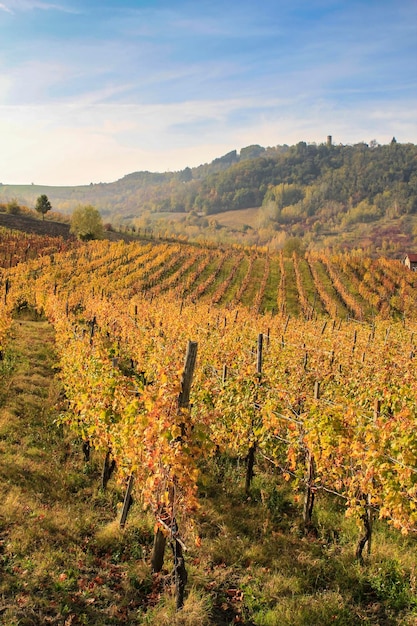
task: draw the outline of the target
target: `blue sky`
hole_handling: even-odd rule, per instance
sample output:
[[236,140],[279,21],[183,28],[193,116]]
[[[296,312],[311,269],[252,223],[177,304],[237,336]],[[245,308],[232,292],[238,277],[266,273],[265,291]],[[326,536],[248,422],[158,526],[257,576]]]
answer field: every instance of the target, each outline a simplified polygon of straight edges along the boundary
[[72,185],[112,181],[136,170],[164,171],[199,165],[231,151],[255,143],[267,146],[303,141],[322,143],[330,133],[335,143],[389,142],[394,135],[399,142],[417,142],[417,0],[287,0],[200,0],[99,0],[0,0],[0,182]]

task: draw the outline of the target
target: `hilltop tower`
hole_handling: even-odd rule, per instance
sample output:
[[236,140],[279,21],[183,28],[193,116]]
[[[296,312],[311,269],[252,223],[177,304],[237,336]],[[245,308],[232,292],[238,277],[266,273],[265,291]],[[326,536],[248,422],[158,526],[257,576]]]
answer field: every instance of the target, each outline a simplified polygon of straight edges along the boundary
[[330,135],[327,136],[327,140],[326,144],[329,149],[332,145],[332,136]]

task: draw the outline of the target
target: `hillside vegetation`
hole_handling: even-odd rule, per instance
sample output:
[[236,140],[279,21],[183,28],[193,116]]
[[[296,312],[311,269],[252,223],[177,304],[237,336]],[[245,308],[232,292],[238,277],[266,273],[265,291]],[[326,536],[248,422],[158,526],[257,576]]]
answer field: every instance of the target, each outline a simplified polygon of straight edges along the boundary
[[[398,144],[394,138],[390,145],[358,144],[353,146],[326,144],[317,145],[301,142],[294,146],[280,146],[265,149],[259,146],[249,146],[238,153],[234,151],[206,165],[177,172],[160,173],[140,172],[129,174],[119,181],[72,188],[0,185],[0,199],[16,198],[20,203],[32,206],[41,192],[47,194],[55,209],[71,213],[78,204],[91,204],[97,207],[106,220],[120,224],[129,224],[137,228],[150,228],[165,235],[182,234],[191,239],[211,239],[249,244],[268,244],[280,249],[288,237],[300,237],[308,248],[336,245],[342,248],[369,247],[372,252],[386,250],[398,254],[399,246],[413,241],[417,210],[417,147],[413,144]],[[256,218],[243,221],[236,215],[236,223],[230,216],[228,225],[217,216],[246,209],[256,210]]]
[[1,231],[0,236],[0,471],[3,477],[0,510],[0,618],[10,626],[115,626],[125,624],[227,626],[331,626],[414,626],[417,618],[417,508],[416,347],[415,274],[393,259],[371,259],[360,254],[303,254],[298,248],[274,255],[258,248],[202,246],[151,241],[81,243]]

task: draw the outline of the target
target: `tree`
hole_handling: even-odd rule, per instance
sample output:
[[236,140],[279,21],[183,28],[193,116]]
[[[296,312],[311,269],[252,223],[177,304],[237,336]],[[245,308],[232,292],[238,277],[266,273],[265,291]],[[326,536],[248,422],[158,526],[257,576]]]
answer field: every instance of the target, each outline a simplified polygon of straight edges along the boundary
[[20,207],[18,203],[14,198],[13,200],[9,201],[6,206],[6,213],[13,215],[16,215],[20,213]]
[[251,145],[241,149],[240,152],[240,159],[252,159],[256,158],[260,156],[265,152],[265,148],[257,144],[253,145]]
[[52,209],[52,206],[48,198],[45,194],[43,194],[37,198],[35,209],[37,212],[42,214],[43,221],[46,213]]
[[182,182],[188,182],[192,180],[193,177],[191,168],[190,167],[186,167],[185,169],[179,172],[179,180]]
[[301,256],[305,253],[305,248],[302,239],[298,237],[289,237],[286,241],[283,247],[283,252],[285,257],[291,257],[294,252],[295,252]]
[[102,238],[104,233],[104,229],[101,216],[98,210],[94,207],[90,205],[85,206],[79,206],[74,211],[71,218],[71,227],[70,232],[76,235],[80,240],[85,241]]

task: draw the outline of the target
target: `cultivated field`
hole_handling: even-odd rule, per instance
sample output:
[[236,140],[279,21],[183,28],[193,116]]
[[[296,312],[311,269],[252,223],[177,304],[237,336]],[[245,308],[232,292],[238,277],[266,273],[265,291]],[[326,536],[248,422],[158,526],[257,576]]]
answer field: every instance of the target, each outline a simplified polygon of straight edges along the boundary
[[23,236],[3,235],[0,326],[2,394],[2,553],[1,610],[7,624],[201,624],[292,625],[415,624],[417,619],[417,443],[414,360],[416,351],[415,274],[396,261],[353,255],[270,255],[258,249],[208,247],[151,242],[98,242],[59,248],[59,242],[46,239],[34,249]]

